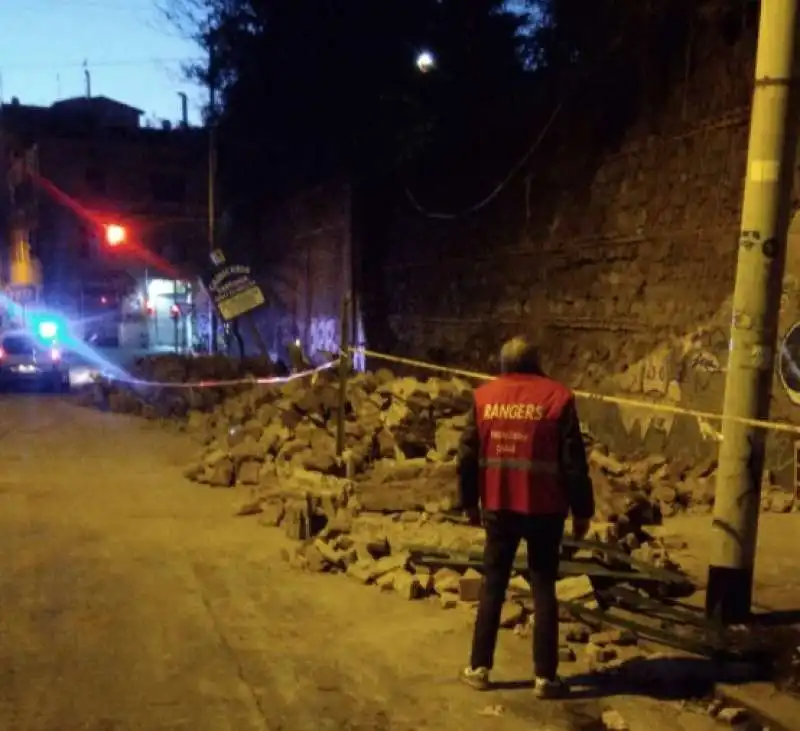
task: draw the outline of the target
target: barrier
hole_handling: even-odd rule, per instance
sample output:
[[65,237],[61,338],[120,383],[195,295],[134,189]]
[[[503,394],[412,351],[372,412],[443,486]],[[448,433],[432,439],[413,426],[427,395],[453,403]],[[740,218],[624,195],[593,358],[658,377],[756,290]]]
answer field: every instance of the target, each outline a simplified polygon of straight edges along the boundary
[[[596,394],[579,390],[572,391],[578,399],[596,401],[623,406],[645,408],[655,412],[689,416],[709,421],[730,422],[746,426],[796,435],[800,435],[800,426],[778,422],[726,415],[640,400],[625,397]],[[378,360],[419,368],[448,375],[485,381],[491,380],[496,377],[489,374],[437,365],[413,359],[390,355],[362,348],[350,350],[358,351],[361,355]]]
[[187,389],[220,388],[242,385],[273,385],[286,383],[315,375],[338,365],[339,358],[314,368],[302,371],[285,376],[280,376],[257,378],[248,377],[222,380],[209,380],[189,382],[171,382],[151,381],[125,376],[120,376],[101,374],[98,379],[135,386],[165,389]]

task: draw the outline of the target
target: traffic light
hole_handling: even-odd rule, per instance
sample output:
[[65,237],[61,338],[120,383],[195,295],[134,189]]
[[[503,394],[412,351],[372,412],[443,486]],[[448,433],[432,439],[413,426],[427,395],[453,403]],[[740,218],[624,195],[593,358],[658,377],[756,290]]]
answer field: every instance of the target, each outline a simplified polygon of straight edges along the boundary
[[107,224],[105,227],[105,242],[110,247],[116,247],[124,245],[127,240],[127,230],[124,226],[117,224]]

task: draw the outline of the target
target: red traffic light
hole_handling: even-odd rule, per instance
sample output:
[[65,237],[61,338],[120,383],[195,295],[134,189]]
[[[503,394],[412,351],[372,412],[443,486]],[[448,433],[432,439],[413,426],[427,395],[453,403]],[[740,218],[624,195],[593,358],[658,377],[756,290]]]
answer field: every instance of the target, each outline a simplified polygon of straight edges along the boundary
[[107,245],[111,247],[117,247],[125,244],[127,240],[127,230],[125,227],[118,224],[107,224],[105,227],[105,240]]

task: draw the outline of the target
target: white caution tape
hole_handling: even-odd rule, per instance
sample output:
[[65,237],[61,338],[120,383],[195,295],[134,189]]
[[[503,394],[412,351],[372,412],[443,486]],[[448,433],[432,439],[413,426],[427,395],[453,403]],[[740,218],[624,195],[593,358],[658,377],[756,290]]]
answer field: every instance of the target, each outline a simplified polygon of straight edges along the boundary
[[[654,412],[666,413],[674,415],[685,415],[712,422],[729,422],[751,427],[791,434],[800,435],[800,426],[793,424],[726,415],[686,408],[678,406],[635,399],[574,390],[573,392],[576,398],[638,408],[644,408]],[[495,376],[478,372],[440,366],[423,361],[395,356],[368,350],[363,348],[353,350],[373,359],[401,364],[459,377],[484,381],[494,380]]]
[[284,376],[280,376],[256,378],[242,378],[222,380],[208,380],[189,382],[174,382],[152,381],[125,376],[106,374],[100,375],[99,380],[104,380],[124,383],[129,385],[152,388],[173,389],[195,389],[228,387],[242,385],[274,385],[287,383],[292,381],[314,376],[337,365],[338,359],[314,368]]

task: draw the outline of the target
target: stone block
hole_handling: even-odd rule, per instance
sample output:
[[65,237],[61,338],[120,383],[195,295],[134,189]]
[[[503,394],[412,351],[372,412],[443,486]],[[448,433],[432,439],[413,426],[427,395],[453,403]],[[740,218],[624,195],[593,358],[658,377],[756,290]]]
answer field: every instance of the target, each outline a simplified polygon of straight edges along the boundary
[[589,576],[583,575],[563,578],[556,583],[556,594],[559,602],[576,601],[593,596],[594,592]]
[[483,581],[483,576],[473,569],[468,569],[463,576],[459,577],[458,584],[458,589],[459,597],[462,602],[475,602],[479,600]]

